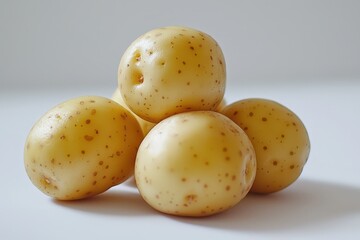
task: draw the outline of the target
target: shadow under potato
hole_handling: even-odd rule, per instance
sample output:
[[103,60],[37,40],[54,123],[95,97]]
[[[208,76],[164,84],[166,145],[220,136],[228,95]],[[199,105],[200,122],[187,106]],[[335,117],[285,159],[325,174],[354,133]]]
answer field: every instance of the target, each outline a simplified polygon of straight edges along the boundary
[[317,225],[321,225],[349,215],[360,214],[360,188],[353,187],[339,184],[312,180],[301,179],[288,188],[280,192],[266,195],[249,194],[235,207],[221,214],[205,218],[175,218],[179,221],[186,223],[210,227],[239,231],[249,231],[264,232],[290,230],[301,227],[313,227]]
[[146,215],[152,214],[156,214],[157,212],[147,205],[141,197],[138,192],[132,191],[123,191],[116,188],[111,189],[106,192],[96,196],[86,199],[71,201],[65,201],[53,200],[53,202],[60,206],[91,213],[103,215],[124,216],[137,216],[142,217]]
[[360,188],[333,183],[304,179],[300,179],[287,189],[277,193],[266,195],[249,194],[236,206],[222,213],[207,217],[198,218],[180,217],[162,214],[156,211],[147,205],[136,190],[130,191],[125,191],[116,187],[100,195],[87,199],[75,201],[53,201],[58,205],[80,211],[103,215],[141,217],[155,215],[161,215],[175,221],[200,226],[238,231],[251,231],[264,232],[288,230],[303,227],[320,225],[353,214],[360,214]]

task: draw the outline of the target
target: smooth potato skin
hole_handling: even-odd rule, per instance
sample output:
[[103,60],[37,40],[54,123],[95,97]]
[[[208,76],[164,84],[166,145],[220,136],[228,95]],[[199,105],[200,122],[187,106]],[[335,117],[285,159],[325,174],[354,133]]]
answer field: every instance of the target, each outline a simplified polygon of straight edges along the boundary
[[223,98],[219,105],[217,107],[215,111],[221,113],[221,112],[223,109],[224,108],[227,106],[227,103],[225,98]]
[[272,100],[255,98],[251,98],[238,101],[229,105],[222,110],[222,113],[231,119],[243,129],[249,137],[255,149],[257,161],[257,173],[251,192],[260,193],[271,193],[279,191],[289,186],[298,179],[309,156],[310,150],[310,140],[306,129],[299,117],[286,107]]
[[119,90],[120,89],[116,89],[113,94],[111,98],[113,100],[118,103],[132,113],[138,122],[139,123],[144,135],[145,136],[156,124],[145,120],[141,118],[131,111],[131,110],[126,104],[123,99]]
[[24,152],[24,162],[27,174],[34,185],[45,194],[60,200],[72,200],[86,198],[103,192],[109,188],[122,182],[132,175],[137,149],[143,137],[140,127],[132,114],[112,100],[106,98],[94,96],[86,96],[72,99],[60,104],[49,111],[35,123],[26,140]]
[[163,119],[177,113],[195,110],[215,110],[224,96],[226,80],[226,69],[224,56],[220,47],[214,39],[207,34],[191,28],[176,26],[171,26],[152,30],[139,37],[129,46],[123,55],[120,62],[118,72],[118,85],[124,100],[131,110],[140,117],[148,121],[157,123]]
[[144,139],[138,151],[135,167],[135,176],[138,189],[142,196],[149,205],[161,212],[181,216],[191,216],[195,217],[212,215],[227,210],[239,202],[249,191],[255,177],[256,169],[255,153],[251,144],[245,133],[234,123],[226,117],[216,112],[204,111],[196,111],[174,115],[162,121],[153,128]]
[[[119,89],[116,89],[113,94],[111,98],[113,100],[118,103],[132,113],[138,121],[145,137],[149,131],[156,125],[156,123],[150,122],[141,118],[137,115],[131,111],[131,110],[126,104],[124,101],[120,92]],[[217,107],[215,111],[220,112],[226,105],[226,101],[227,100],[223,99],[222,100],[218,106]]]

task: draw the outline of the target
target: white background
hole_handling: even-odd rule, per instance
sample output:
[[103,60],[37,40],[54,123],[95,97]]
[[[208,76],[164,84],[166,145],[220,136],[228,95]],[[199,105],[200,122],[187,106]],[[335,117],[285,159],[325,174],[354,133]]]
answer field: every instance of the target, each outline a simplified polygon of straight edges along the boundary
[[0,70],[1,87],[57,85],[62,84],[69,86],[74,84],[89,85],[100,84],[108,86],[114,82],[120,57],[129,44],[138,36],[153,28],[171,25],[183,25],[193,27],[209,33],[218,41],[224,52],[227,61],[229,82],[246,82],[281,81],[287,83],[295,80],[304,81],[355,78],[360,78],[360,26],[360,1],[341,0],[267,1],[198,1],[186,0],[173,2],[156,0],[148,1],[98,1],[94,0],[82,1],[0,0],[0,52]]
[[[359,157],[360,113],[360,1],[190,1],[186,0],[174,2],[157,0],[149,1],[24,1],[0,0],[0,158],[2,169],[0,176],[0,239],[59,239],[70,238],[89,239],[133,237],[167,239],[233,239],[243,237],[255,239],[304,239],[360,239],[360,161]],[[122,54],[128,45],[138,36],[151,29],[169,25],[183,25],[193,27],[208,33],[218,41],[224,52],[227,66],[227,87],[226,98],[229,102],[248,97],[261,97],[274,99],[292,109],[303,121],[309,132],[311,143],[311,155],[302,175],[296,183],[282,192],[266,196],[249,195],[234,208],[222,214],[207,218],[194,219],[173,217],[161,214],[147,206],[130,183],[123,184],[102,195],[88,200],[62,203],[51,200],[35,188],[27,178],[23,165],[23,148],[27,134],[38,118],[53,106],[72,97],[83,95],[94,95],[111,96],[116,87],[116,72]]]

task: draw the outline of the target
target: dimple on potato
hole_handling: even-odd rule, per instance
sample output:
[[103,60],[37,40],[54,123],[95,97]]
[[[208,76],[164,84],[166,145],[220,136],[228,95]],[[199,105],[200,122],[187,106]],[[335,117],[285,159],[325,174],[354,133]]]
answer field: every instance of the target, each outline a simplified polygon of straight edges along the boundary
[[308,133],[303,123],[297,115],[289,109],[277,102],[267,99],[252,98],[240,100],[225,107],[221,112],[231,119],[241,127],[246,133],[250,139],[255,149],[257,162],[257,170],[256,177],[250,192],[263,193],[270,193],[279,191],[289,186],[298,179],[309,156],[310,150],[310,141]]
[[112,100],[96,96],[85,96],[68,100],[51,109],[35,123],[26,140],[24,152],[24,162],[27,174],[34,185],[44,193],[56,199],[63,200],[72,200],[86,198],[103,192],[111,187],[124,181],[133,174],[137,149],[143,139],[143,135],[139,124],[130,112]]
[[132,113],[135,117],[138,122],[139,123],[144,135],[146,135],[155,125],[156,124],[145,120],[141,118],[137,115],[131,111],[131,110],[124,101],[120,93],[119,89],[116,89],[113,94],[111,98],[113,100],[118,103]]
[[256,162],[255,153],[250,141],[242,129],[226,117],[219,113],[210,111],[194,111],[174,115],[158,123],[148,134],[140,145],[136,160],[134,173],[138,189],[141,195],[148,204],[159,211],[164,213],[181,216],[209,216],[226,210],[232,207],[245,197],[253,183],[256,171]]
[[124,100],[131,110],[140,117],[148,121],[157,123],[163,119],[177,113],[198,110],[215,110],[224,96],[226,79],[226,71],[224,55],[218,43],[209,35],[198,30],[186,27],[176,26],[167,27],[154,29],[144,34],[135,40],[127,49],[121,58],[118,70],[118,85]]

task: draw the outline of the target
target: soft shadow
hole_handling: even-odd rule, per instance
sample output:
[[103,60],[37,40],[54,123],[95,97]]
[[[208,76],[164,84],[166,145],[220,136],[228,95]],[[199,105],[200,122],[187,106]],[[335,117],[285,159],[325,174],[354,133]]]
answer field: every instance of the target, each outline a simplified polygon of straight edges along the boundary
[[153,215],[158,213],[147,205],[138,192],[132,191],[125,191],[121,189],[115,189],[108,190],[108,191],[99,195],[87,199],[72,201],[65,201],[53,200],[54,203],[60,206],[80,211],[97,214],[119,216],[127,216],[142,217],[148,215]]
[[309,180],[300,180],[287,189],[281,192],[267,195],[260,195],[250,194],[235,207],[223,213],[209,217],[203,218],[191,218],[169,217],[175,220],[190,224],[194,224],[214,228],[218,228],[239,231],[265,232],[276,231],[289,230],[301,227],[312,227],[328,223],[330,221],[336,221],[347,216],[360,214],[360,188],[338,184]]

